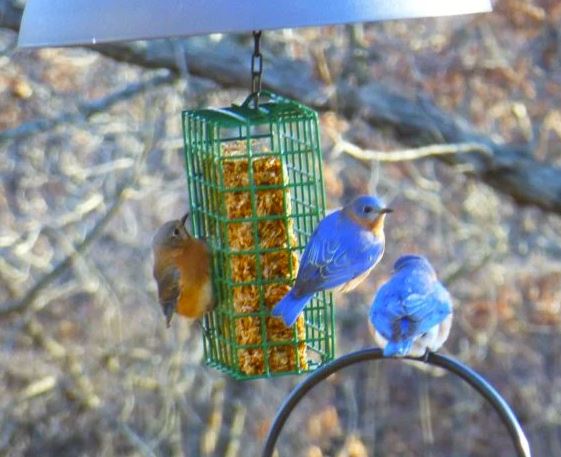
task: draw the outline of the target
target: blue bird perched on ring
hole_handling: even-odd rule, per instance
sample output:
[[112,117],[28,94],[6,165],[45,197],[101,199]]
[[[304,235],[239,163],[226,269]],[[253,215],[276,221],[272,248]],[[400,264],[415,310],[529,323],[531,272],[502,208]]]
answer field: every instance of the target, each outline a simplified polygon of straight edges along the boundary
[[377,292],[370,311],[370,322],[375,341],[383,350],[386,357],[422,357],[429,351],[433,352],[439,349],[449,336],[452,320],[452,299],[445,287],[440,283],[432,266],[426,258],[418,255],[403,255],[395,262],[393,275]]
[[322,219],[311,236],[300,261],[300,265],[294,286],[272,310],[273,316],[280,316],[287,326],[292,326],[306,305],[316,292],[337,288],[344,292],[351,290],[362,281],[381,259],[385,247],[384,226],[385,216],[393,210],[384,206],[380,199],[374,196],[364,195],[355,198],[347,205]]

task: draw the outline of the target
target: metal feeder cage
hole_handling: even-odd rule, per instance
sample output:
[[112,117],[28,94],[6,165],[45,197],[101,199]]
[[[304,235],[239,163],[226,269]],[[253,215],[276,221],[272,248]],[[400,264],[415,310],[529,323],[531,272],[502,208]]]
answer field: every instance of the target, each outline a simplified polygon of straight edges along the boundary
[[216,305],[206,316],[203,323],[204,357],[207,364],[225,372],[238,379],[248,379],[309,372],[334,358],[334,316],[332,294],[325,292],[316,294],[294,326],[288,329],[280,319],[270,315],[271,308],[289,291],[298,270],[298,257],[325,211],[325,199],[317,113],[304,105],[268,92],[252,93],[242,105],[221,109],[205,109],[183,112],[186,167],[191,211],[191,223],[194,236],[206,239],[212,254],[212,271]]

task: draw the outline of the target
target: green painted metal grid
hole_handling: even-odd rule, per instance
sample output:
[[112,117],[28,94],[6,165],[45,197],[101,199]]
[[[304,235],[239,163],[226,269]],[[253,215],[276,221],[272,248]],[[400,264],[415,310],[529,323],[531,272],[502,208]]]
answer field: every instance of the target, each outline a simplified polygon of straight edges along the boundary
[[[264,290],[267,285],[292,282],[284,278],[264,279],[260,260],[264,254],[290,250],[300,254],[317,224],[325,212],[325,198],[317,113],[304,105],[266,92],[267,103],[261,103],[259,109],[251,108],[252,96],[241,106],[219,109],[206,109],[183,112],[186,168],[191,211],[191,222],[194,235],[206,239],[212,253],[212,273],[217,305],[204,318],[204,357],[207,364],[225,372],[240,380],[308,372],[334,358],[334,313],[332,294],[325,292],[316,295],[305,309],[304,339],[299,338],[294,327],[290,341],[268,341],[266,318],[271,314],[264,302]],[[284,222],[287,234],[290,219],[297,242],[294,247],[266,248],[260,246],[258,228],[260,221],[279,220]],[[290,345],[297,352],[302,341],[306,344],[308,369],[299,365],[300,356],[296,356],[296,370],[277,372],[271,370],[269,360],[271,348]],[[280,158],[285,175],[282,184],[268,185],[256,185],[253,180],[253,160],[272,156]],[[290,202],[285,201],[287,193],[283,192],[284,215],[257,215],[256,196],[260,190],[280,189],[289,191]],[[236,158],[248,160],[249,185],[235,188],[225,186],[223,161]],[[255,247],[248,249],[232,249],[228,244],[228,224],[251,222]],[[259,294],[259,308],[257,312],[241,313],[234,310],[233,289],[241,286],[255,286]],[[229,219],[226,212],[226,195],[232,192],[250,192],[252,217]],[[249,317],[260,318],[261,341],[257,344],[239,344],[236,337],[235,320]],[[243,282],[234,281],[229,261],[236,255],[253,255],[256,261],[256,280]],[[238,357],[241,350],[262,350],[265,371],[261,374],[248,374],[241,371]],[[222,145],[233,141],[243,141],[246,149],[237,154],[223,154]],[[297,274],[290,255],[291,279]],[[266,144],[266,150],[259,150],[253,140]]]

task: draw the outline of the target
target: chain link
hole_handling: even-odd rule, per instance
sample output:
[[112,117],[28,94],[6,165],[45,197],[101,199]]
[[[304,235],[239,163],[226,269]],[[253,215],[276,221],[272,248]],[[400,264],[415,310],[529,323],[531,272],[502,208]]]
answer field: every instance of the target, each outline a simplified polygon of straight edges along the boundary
[[262,85],[263,64],[263,60],[262,55],[260,49],[260,41],[262,33],[261,31],[253,31],[254,43],[254,51],[251,60],[251,69],[252,83],[251,88],[252,92],[255,96],[255,108],[257,108],[259,103],[259,96],[261,91]]

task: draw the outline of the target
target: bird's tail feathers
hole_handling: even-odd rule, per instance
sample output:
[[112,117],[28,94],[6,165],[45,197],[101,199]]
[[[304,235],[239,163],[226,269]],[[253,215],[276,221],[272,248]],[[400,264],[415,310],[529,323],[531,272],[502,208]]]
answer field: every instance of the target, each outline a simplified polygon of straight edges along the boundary
[[296,297],[293,290],[292,290],[284,296],[275,306],[272,311],[272,315],[275,316],[281,317],[287,326],[290,327],[295,323],[298,317],[308,302],[312,298],[313,294]]
[[398,341],[389,341],[385,347],[383,352],[385,357],[403,357],[409,354],[412,348],[413,343],[413,339],[405,339]]

